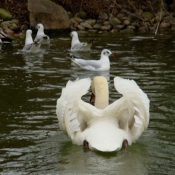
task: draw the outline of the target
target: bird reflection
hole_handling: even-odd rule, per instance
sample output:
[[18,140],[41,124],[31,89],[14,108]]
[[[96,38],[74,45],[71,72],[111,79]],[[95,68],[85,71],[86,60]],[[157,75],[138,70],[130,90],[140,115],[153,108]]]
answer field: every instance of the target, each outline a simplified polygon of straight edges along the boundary
[[[79,173],[85,172],[90,174],[95,171],[99,173],[100,174],[126,174],[135,175],[144,174],[148,174],[148,171],[146,165],[148,164],[148,160],[144,154],[145,150],[142,144],[137,144],[137,146],[133,147],[130,154],[128,155],[123,154],[123,151],[116,151],[109,153],[102,153],[94,151],[89,150],[85,150],[85,148],[79,146],[73,145],[71,142],[67,141],[65,142],[59,143],[58,164],[59,170],[64,173],[68,172]],[[91,166],[86,166],[86,165],[90,165]]]
[[[98,71],[100,72],[95,71],[91,71],[83,70],[77,66],[72,66],[72,67],[74,74],[71,74],[71,75],[75,80],[78,76],[80,79],[84,78],[88,78],[88,77],[92,79],[94,78],[92,77],[99,76],[104,76],[107,80],[109,83],[110,79],[110,71]],[[74,64],[73,62],[72,64]]]

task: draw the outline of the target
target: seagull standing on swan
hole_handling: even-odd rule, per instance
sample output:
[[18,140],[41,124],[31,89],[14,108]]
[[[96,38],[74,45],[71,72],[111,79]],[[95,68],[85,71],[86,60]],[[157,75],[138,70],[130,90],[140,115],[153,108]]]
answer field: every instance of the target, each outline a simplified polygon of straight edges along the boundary
[[108,71],[110,68],[110,63],[109,56],[112,55],[113,55],[113,53],[107,49],[103,49],[101,53],[101,58],[98,60],[87,60],[75,58],[70,59],[75,63],[82,68],[86,70],[97,71]]
[[[74,144],[79,145],[83,145],[88,148],[92,150],[96,150],[104,152],[110,152],[120,150],[124,144],[126,152],[128,146],[138,139],[147,128],[149,123],[149,100],[147,96],[139,87],[134,80],[130,80],[117,77],[114,78],[114,85],[117,91],[124,96],[109,105],[108,103],[109,93],[108,84],[105,78],[101,76],[93,78],[92,84],[89,78],[82,79],[74,81],[75,82],[69,81],[66,85],[62,90],[61,97],[57,100],[56,113],[58,118],[60,129],[71,139]],[[94,95],[91,101],[95,100],[95,106],[85,102],[80,98],[87,93],[90,87],[90,85]]]
[[40,43],[34,42],[33,41],[32,34],[32,30],[28,29],[26,32],[26,35],[25,44],[22,50],[24,53],[36,53],[40,51]]
[[72,31],[70,34],[71,38],[72,36],[71,49],[72,52],[82,51],[83,52],[90,51],[92,45],[92,41],[86,42],[80,42],[78,37],[78,33],[76,31]]
[[50,39],[48,35],[45,35],[44,31],[44,27],[43,24],[39,23],[40,24],[37,24],[36,28],[38,29],[37,34],[34,40],[34,42],[40,42],[42,44],[49,44],[50,43]]

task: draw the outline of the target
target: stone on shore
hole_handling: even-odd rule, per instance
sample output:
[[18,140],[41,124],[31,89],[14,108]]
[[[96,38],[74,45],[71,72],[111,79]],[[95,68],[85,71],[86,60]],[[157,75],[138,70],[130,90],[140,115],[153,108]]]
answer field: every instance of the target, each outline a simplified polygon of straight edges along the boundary
[[92,26],[95,25],[96,21],[97,20],[91,19],[87,20],[85,22]]
[[92,26],[89,24],[85,22],[81,22],[83,23],[80,23],[80,25],[87,29],[92,29]]
[[11,13],[6,10],[2,8],[0,8],[0,19],[5,20],[3,21],[10,20],[12,19],[12,15],[10,14]]
[[150,20],[153,16],[154,15],[150,12],[143,12],[142,15],[144,18]]
[[82,19],[86,19],[87,17],[87,13],[83,11],[80,11],[76,16]]
[[102,25],[100,24],[95,24],[93,27],[94,29],[99,30],[101,29]]
[[28,3],[29,19],[31,27],[35,27],[38,23],[42,23],[43,24],[45,29],[54,29],[52,30],[60,29],[64,29],[69,28],[70,23],[68,15],[66,11],[60,6],[56,4],[51,1],[47,0],[28,0]]
[[101,20],[107,20],[108,19],[108,15],[105,13],[101,13],[103,12],[100,13],[98,18]]
[[110,21],[111,25],[113,25],[113,26],[121,24],[121,22],[118,18],[114,17],[115,18],[111,18]]
[[103,31],[109,31],[111,29],[111,25],[104,25],[106,26],[102,26],[101,29]]

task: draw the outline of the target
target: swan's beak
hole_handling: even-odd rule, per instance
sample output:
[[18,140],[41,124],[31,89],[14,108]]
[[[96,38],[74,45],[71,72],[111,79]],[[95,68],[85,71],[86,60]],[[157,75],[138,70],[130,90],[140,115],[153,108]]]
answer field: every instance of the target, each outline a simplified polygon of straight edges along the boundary
[[91,105],[93,103],[95,103],[95,96],[92,92],[90,100]]
[[72,37],[71,33],[68,35]]

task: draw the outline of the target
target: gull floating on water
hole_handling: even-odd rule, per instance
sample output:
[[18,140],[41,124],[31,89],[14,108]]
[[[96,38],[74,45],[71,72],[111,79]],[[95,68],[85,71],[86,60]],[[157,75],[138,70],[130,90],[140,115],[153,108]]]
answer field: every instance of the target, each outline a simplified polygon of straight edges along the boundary
[[[63,89],[60,97],[57,101],[56,112],[58,118],[60,129],[71,139],[73,144],[79,145],[83,145],[87,148],[92,150],[96,150],[104,152],[110,152],[114,151],[119,150],[124,146],[124,152],[127,153],[128,144],[130,145],[138,139],[147,128],[149,123],[149,100],[146,94],[139,87],[134,80],[130,80],[117,77],[114,78],[114,83],[115,89],[123,96],[109,105],[109,90],[107,81],[103,76],[93,78],[92,84],[90,78],[80,79],[73,82],[69,81]],[[95,106],[94,106],[82,100],[82,96],[86,94],[91,86],[92,91],[91,102],[95,102]]]
[[42,44],[35,42],[33,42],[32,34],[32,30],[28,29],[26,32],[26,35],[25,44],[22,51],[28,53],[36,53],[40,51],[40,45]]
[[80,42],[78,37],[78,33],[76,31],[72,31],[70,35],[72,38],[71,47],[71,51],[75,52],[78,51],[85,51],[83,52],[87,51],[90,51],[92,44],[92,40],[88,42]]
[[48,35],[45,35],[44,31],[44,27],[43,24],[39,23],[40,24],[37,24],[36,28],[38,29],[37,34],[34,40],[34,42],[40,42],[42,44],[49,44],[50,43],[50,39]]
[[108,71],[110,68],[110,63],[109,56],[114,54],[109,50],[107,49],[103,49],[101,53],[101,58],[98,60],[87,60],[75,58],[70,59],[75,63],[82,68],[86,70],[97,71]]
[[7,36],[3,31],[0,31],[0,43],[11,43],[12,41],[13,40],[8,37]]

